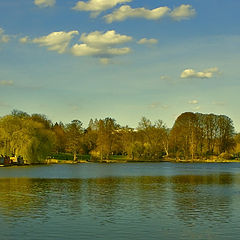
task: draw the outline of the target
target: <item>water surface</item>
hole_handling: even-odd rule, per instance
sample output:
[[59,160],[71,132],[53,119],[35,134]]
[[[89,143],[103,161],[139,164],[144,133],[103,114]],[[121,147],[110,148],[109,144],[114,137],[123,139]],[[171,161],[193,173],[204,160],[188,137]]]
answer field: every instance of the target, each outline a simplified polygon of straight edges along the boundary
[[240,232],[240,164],[236,163],[226,164],[184,164],[162,163],[130,163],[126,164],[96,164],[60,165],[25,167],[0,168],[0,219],[1,239],[5,240],[12,239],[238,239]]

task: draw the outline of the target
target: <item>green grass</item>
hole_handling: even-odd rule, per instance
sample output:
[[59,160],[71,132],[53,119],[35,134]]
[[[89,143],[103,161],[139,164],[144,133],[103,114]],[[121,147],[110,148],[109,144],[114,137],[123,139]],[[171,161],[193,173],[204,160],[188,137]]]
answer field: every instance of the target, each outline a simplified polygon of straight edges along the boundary
[[[50,156],[52,159],[63,160],[72,160],[74,159],[73,154],[69,153],[59,153],[57,154],[53,154]],[[78,154],[77,156],[78,160],[90,160],[91,156],[89,155],[80,155]]]
[[112,155],[108,158],[110,158],[110,160],[128,160],[128,157],[124,155]]

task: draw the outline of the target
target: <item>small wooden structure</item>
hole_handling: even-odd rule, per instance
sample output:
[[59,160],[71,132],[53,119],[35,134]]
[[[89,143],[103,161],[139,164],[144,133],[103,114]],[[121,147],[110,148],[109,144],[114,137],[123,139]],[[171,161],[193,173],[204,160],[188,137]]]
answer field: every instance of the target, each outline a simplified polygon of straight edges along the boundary
[[11,164],[11,162],[10,157],[5,155],[4,158],[4,166],[10,166]]
[[6,156],[1,155],[0,158],[0,165],[1,167],[8,166],[16,165],[20,166],[18,165],[23,165],[25,164],[22,156],[17,156],[19,157],[14,156],[10,157],[5,155]]
[[11,157],[10,156],[10,161],[12,165],[18,165],[18,158],[15,156]]
[[4,157],[2,156],[0,156],[0,166],[4,166]]

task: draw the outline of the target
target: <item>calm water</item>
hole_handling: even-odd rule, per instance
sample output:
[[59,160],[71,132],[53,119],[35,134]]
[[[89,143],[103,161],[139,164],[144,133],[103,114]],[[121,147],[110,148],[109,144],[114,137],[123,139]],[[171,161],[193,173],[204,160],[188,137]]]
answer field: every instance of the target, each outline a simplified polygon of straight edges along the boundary
[[92,239],[205,239],[239,239],[240,231],[240,164],[235,163],[229,164],[189,164],[153,163],[130,164],[95,164],[61,165],[26,167],[0,168],[0,240],[23,239]]

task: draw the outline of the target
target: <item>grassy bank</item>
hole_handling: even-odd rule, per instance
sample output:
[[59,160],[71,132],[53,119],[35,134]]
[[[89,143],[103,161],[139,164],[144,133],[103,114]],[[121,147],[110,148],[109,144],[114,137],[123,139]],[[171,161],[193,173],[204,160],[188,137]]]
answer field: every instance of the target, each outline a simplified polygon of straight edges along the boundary
[[73,161],[73,155],[69,153],[59,153],[61,154],[56,154],[47,159],[46,162],[48,164],[66,164],[85,163],[89,163],[93,162],[102,163],[121,163],[142,162],[164,162],[185,163],[223,163],[240,162],[240,158],[232,159],[227,159],[219,158],[215,157],[211,159],[184,159],[166,158],[153,160],[145,159],[137,159],[133,160],[128,158],[127,156],[121,155],[113,155],[108,159],[98,160],[100,159],[95,159],[91,158],[91,155],[77,155],[77,161]]

